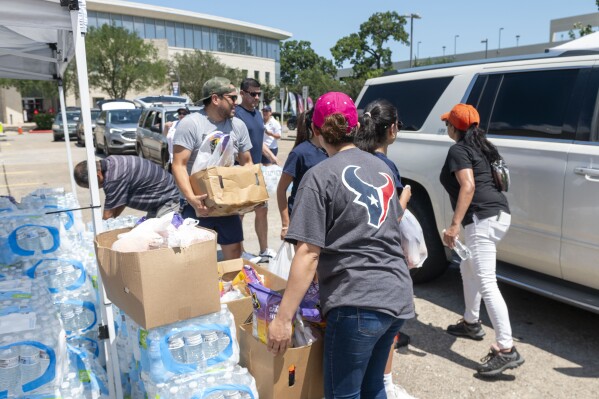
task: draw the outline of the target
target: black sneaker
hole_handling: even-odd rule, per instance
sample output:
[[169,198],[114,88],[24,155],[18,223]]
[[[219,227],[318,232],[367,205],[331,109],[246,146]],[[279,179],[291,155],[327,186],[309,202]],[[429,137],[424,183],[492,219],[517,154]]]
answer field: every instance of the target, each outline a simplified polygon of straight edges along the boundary
[[482,364],[477,367],[477,373],[482,376],[495,376],[507,369],[513,369],[518,367],[525,362],[516,349],[514,346],[509,352],[497,352],[492,348],[488,355],[481,360]]
[[468,323],[462,318],[457,324],[453,325],[449,325],[447,328],[447,332],[452,335],[462,337],[467,337],[478,341],[482,340],[485,335],[485,333],[482,328],[480,320],[472,324]]
[[397,340],[395,344],[395,349],[399,349],[399,348],[408,346],[410,342],[410,337],[406,334],[400,331],[397,335]]

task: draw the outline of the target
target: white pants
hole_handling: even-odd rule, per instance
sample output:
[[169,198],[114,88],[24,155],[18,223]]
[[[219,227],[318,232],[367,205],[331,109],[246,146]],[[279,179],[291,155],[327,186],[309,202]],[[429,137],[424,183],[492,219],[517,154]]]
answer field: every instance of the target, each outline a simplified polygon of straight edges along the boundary
[[496,335],[496,340],[500,349],[509,349],[513,346],[512,335],[507,306],[498,288],[496,276],[496,243],[500,241],[509,229],[511,218],[509,214],[504,214],[501,221],[496,217],[480,220],[474,215],[474,222],[465,227],[465,243],[471,251],[471,257],[460,264],[460,268],[462,276],[465,302],[464,320],[469,323],[476,323],[479,319],[480,305],[483,298]]

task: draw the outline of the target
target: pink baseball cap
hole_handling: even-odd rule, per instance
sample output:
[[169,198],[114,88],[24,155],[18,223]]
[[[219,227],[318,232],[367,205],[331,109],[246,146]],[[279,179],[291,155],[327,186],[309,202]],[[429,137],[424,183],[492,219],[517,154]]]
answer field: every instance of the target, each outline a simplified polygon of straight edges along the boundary
[[326,118],[332,114],[339,113],[343,115],[347,121],[348,125],[348,133],[358,124],[358,114],[355,104],[349,96],[340,92],[329,92],[318,98],[314,107],[313,122],[316,127],[321,128]]

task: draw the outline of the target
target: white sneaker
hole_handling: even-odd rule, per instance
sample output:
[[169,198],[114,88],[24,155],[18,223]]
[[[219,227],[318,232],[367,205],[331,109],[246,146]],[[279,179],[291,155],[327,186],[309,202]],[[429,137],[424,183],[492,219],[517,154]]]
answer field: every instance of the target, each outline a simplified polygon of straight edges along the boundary
[[261,258],[260,262],[264,263],[268,263],[275,257],[277,253],[273,250],[269,248],[266,248],[264,251],[259,254],[260,259]]
[[261,256],[257,256],[250,253],[244,251],[241,256],[241,258],[242,258],[249,261],[253,263],[258,263],[260,262],[262,258]]
[[399,385],[395,384],[393,384],[393,386],[386,389],[387,398],[390,399],[416,399],[416,398],[407,393],[407,392],[404,388]]

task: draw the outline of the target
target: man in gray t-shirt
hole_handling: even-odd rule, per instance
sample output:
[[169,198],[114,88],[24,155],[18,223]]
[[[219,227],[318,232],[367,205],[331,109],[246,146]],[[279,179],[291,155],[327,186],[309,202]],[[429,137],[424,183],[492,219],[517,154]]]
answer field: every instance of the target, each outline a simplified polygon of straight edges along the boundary
[[252,147],[246,126],[243,122],[233,118],[235,114],[235,104],[238,97],[237,90],[227,78],[216,77],[207,81],[202,89],[204,109],[185,118],[179,123],[173,139],[173,157],[172,172],[185,203],[182,212],[183,217],[190,217],[198,219],[201,226],[215,230],[218,235],[217,241],[221,246],[224,259],[233,259],[241,257],[241,243],[243,239],[243,231],[240,216],[236,215],[217,217],[209,217],[210,211],[204,203],[205,195],[195,195],[190,184],[189,177],[199,149],[206,135],[216,131],[230,134],[236,146],[237,154],[237,159],[240,165],[252,165],[252,159],[249,151]]

